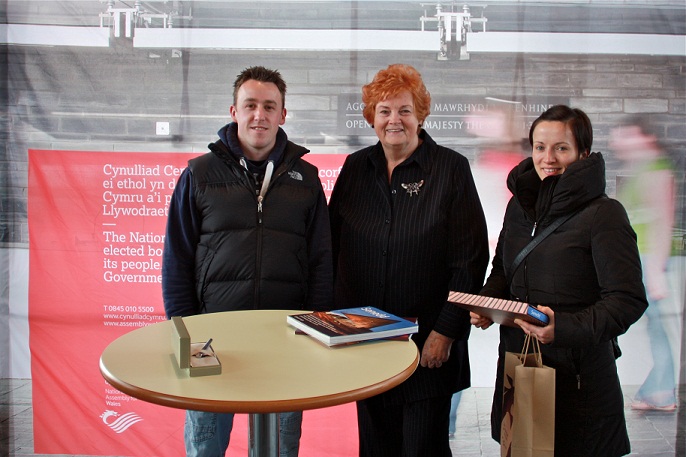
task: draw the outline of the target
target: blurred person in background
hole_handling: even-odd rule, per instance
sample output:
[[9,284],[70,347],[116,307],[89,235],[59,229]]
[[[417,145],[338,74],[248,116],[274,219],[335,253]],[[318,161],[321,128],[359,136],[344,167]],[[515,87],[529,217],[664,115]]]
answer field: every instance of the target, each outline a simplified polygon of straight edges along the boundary
[[675,210],[675,180],[673,166],[646,120],[640,116],[627,119],[611,131],[609,146],[626,167],[626,175],[618,177],[617,197],[624,205],[636,234],[643,270],[643,279],[649,303],[646,313],[647,327],[653,361],[653,367],[636,394],[631,407],[637,410],[676,411],[676,377],[673,350],[665,326],[665,316],[669,313],[670,297],[669,275]]
[[475,126],[469,131],[479,139],[479,149],[472,169],[478,193],[481,197],[488,228],[489,240],[489,247],[492,257],[494,253],[500,231],[502,227],[506,206],[511,196],[506,184],[507,177],[510,171],[526,157],[525,151],[528,147],[527,133],[524,129],[524,119],[518,116],[514,108],[517,103],[503,102],[496,105],[490,105],[487,114],[473,115],[468,118],[469,124]]
[[[528,141],[524,126],[524,120],[517,113],[515,108],[518,103],[497,99],[489,99],[487,112],[475,114],[468,117],[468,124],[473,126],[468,132],[475,135],[479,142],[479,149],[472,170],[476,186],[482,202],[487,224],[490,256],[493,257],[498,238],[502,225],[506,207],[511,195],[505,182],[510,171],[526,157],[523,143]],[[454,440],[457,427],[457,413],[463,391],[453,393],[449,418],[449,438]],[[489,266],[487,274],[491,271]]]

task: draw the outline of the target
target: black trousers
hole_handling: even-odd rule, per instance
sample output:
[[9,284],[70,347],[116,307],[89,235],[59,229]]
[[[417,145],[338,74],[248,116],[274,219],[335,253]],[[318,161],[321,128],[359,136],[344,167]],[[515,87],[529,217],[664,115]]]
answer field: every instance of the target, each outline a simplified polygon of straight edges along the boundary
[[358,425],[359,433],[360,457],[452,457],[449,445],[448,430],[451,395],[401,404],[389,404],[383,401],[383,394],[357,402]]

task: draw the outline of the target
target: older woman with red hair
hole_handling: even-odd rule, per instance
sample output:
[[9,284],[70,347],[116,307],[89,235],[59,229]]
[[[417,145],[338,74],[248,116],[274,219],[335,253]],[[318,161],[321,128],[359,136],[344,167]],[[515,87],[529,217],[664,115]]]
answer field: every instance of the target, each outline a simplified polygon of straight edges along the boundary
[[430,96],[418,71],[411,66],[396,64],[378,72],[373,81],[363,87],[364,116],[377,134],[378,142],[347,157],[333,191],[329,207],[332,226],[335,278],[335,303],[337,307],[375,306],[397,315],[418,318],[419,331],[413,338],[420,351],[420,366],[406,382],[383,394],[357,402],[361,456],[451,456],[448,439],[448,418],[452,394],[471,385],[467,345],[470,325],[468,313],[447,302],[449,290],[477,293],[483,284],[488,258],[488,241],[484,215],[467,159],[455,151],[438,145],[421,126],[430,112]]

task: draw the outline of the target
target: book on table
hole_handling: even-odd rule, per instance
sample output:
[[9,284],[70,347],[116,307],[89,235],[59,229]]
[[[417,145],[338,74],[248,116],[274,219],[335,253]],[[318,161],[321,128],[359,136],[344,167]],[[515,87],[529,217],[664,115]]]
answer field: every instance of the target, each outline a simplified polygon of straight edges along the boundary
[[482,316],[487,317],[496,323],[513,327],[520,327],[513,321],[518,318],[539,326],[544,326],[549,323],[549,319],[547,315],[530,304],[513,300],[501,299],[466,293],[453,291],[449,293],[448,301]]
[[326,312],[318,311],[307,313],[287,315],[287,323],[310,336],[329,346],[373,340],[384,339],[417,333],[418,329],[417,323],[371,306],[341,309]]

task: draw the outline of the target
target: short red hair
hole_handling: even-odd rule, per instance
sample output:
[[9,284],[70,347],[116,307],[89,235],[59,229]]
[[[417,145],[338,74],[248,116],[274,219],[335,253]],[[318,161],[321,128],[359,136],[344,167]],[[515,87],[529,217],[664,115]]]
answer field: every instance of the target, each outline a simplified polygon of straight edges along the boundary
[[430,113],[431,97],[422,80],[420,73],[413,66],[402,64],[392,64],[377,73],[372,82],[363,86],[362,91],[362,100],[365,105],[363,115],[368,124],[373,124],[375,109],[378,103],[398,95],[405,90],[411,93],[417,118],[421,125]]

